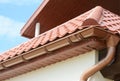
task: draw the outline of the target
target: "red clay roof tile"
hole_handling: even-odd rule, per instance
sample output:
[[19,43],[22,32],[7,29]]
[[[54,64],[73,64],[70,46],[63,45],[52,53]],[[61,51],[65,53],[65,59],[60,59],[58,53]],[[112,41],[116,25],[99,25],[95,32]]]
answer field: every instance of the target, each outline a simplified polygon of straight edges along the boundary
[[67,34],[69,30],[67,29],[65,25],[63,25],[59,27],[58,30],[58,36],[56,37],[62,37],[66,34]]
[[78,29],[78,26],[72,22],[67,22],[66,25],[65,25],[68,30],[68,33],[72,33],[73,32],[77,29]]
[[41,42],[41,45],[43,45],[47,42],[48,42],[51,36],[52,31],[51,30],[47,32],[46,33],[44,38]]
[[63,24],[56,27],[40,35],[39,36],[29,40],[29,41],[22,44],[0,55],[0,61],[4,61],[9,58],[11,58],[15,56],[24,53],[22,52],[26,52],[30,50],[38,47],[38,46],[46,44],[48,41],[52,41],[56,39],[57,38],[63,37],[64,36],[68,33],[70,34],[74,32],[79,29],[80,29],[80,30],[84,28],[84,26],[91,25],[98,25],[98,24],[102,27],[111,31],[112,32],[119,33],[120,35],[120,16],[117,15],[99,6],[96,7],[92,9],[93,10],[88,11],[81,15],[68,21],[68,22],[63,23]]
[[57,26],[56,29],[55,27],[52,31],[51,36],[49,39],[49,41],[51,41],[55,40],[58,36],[59,34]]
[[35,48],[39,46],[44,37],[44,35],[40,35],[42,36],[37,37],[37,41],[36,42],[33,46],[32,48]]
[[14,50],[13,48],[13,50],[9,50],[9,54],[10,56],[9,55],[10,58],[15,56],[16,54]]

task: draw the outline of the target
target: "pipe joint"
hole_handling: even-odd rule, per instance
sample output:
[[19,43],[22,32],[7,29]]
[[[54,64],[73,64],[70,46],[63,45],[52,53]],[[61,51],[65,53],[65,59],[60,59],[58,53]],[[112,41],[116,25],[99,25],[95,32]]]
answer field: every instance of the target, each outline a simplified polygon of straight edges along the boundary
[[120,39],[119,38],[119,37],[112,35],[107,39],[107,47],[115,47],[118,43]]

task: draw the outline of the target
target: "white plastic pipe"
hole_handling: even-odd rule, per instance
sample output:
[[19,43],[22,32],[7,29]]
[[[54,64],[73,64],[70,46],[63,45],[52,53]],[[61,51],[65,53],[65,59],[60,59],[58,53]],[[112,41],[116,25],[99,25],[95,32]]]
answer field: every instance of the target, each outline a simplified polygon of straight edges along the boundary
[[40,33],[40,23],[36,23],[35,30],[35,37],[37,37]]

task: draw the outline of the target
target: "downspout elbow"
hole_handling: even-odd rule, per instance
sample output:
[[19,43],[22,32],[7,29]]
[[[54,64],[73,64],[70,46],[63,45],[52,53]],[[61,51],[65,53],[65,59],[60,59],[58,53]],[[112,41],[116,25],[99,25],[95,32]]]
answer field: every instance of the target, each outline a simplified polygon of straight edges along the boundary
[[116,50],[116,47],[119,41],[119,38],[115,36],[112,35],[112,37],[111,35],[107,41],[107,45],[108,49],[107,56],[102,60],[95,65],[94,65],[88,69],[83,72],[81,76],[80,81],[87,81],[90,76],[91,76],[102,69],[110,63],[114,58]]

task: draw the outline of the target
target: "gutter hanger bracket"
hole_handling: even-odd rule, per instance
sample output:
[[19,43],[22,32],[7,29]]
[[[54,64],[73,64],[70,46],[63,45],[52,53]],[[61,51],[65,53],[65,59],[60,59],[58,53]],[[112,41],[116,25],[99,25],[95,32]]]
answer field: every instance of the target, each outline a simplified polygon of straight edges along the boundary
[[29,61],[25,58],[24,58],[23,54],[21,57],[24,62],[28,62]]
[[51,53],[52,52],[48,50],[46,46],[44,46],[44,49],[47,54]]
[[3,68],[3,69],[7,69],[7,68],[2,62],[1,65]]

